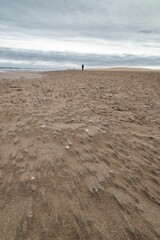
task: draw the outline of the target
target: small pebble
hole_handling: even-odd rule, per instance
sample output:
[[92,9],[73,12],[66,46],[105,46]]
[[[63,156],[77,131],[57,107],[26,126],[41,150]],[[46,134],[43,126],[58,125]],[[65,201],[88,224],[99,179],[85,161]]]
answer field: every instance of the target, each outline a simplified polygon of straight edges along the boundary
[[47,125],[43,125],[40,127],[45,128],[46,128]]
[[28,218],[32,218],[33,217],[33,213],[31,212],[30,211],[27,215]]

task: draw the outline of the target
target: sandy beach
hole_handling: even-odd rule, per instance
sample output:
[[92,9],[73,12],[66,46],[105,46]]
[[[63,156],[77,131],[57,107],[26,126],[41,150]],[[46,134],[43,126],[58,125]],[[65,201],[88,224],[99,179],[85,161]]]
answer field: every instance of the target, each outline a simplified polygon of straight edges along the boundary
[[18,72],[0,73],[0,221],[0,240],[86,240],[160,240],[160,71],[114,69],[109,71],[91,70],[82,72],[77,70],[69,71],[41,72]]

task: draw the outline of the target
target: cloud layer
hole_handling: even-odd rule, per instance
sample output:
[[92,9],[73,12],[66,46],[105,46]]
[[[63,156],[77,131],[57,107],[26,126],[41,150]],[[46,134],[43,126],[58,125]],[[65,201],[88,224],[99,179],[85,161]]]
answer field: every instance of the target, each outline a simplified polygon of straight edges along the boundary
[[17,33],[21,32],[28,34],[43,35],[45,34],[50,37],[55,36],[67,37],[74,36],[93,37],[102,39],[127,40],[147,40],[143,37],[147,36],[148,40],[158,40],[160,31],[160,0],[134,0],[136,1],[128,0],[120,0],[122,1],[114,0],[80,0],[82,1],[74,0],[75,1],[69,0],[26,0],[1,0],[0,14],[1,28],[5,33],[5,30]]
[[83,62],[87,67],[101,67],[134,66],[139,67],[141,66],[160,67],[160,57],[146,57],[131,55],[112,55],[90,54],[83,54],[64,52],[65,53],[59,52],[50,52],[36,51],[20,50],[16,49],[16,50],[5,48],[0,48],[0,65],[3,67],[16,67],[18,66],[24,68],[40,68],[59,69],[76,68],[80,68]]
[[[63,58],[63,61],[67,61],[66,58],[72,60],[70,57],[70,52],[74,52],[73,56],[84,54],[89,66],[91,64],[90,59],[95,53],[98,57],[94,57],[94,64],[96,61],[101,62],[102,54],[104,54],[104,62],[106,62],[106,55],[111,60],[110,56],[114,55],[114,59],[119,59],[119,63],[137,62],[137,64],[143,63],[156,64],[160,55],[160,0],[120,0],[86,0],[44,0],[1,0],[0,11],[0,40],[1,54],[4,54],[4,49],[8,48],[11,49],[18,49],[18,48],[31,50],[35,49],[39,51],[48,51],[59,52],[54,55],[54,59]],[[32,52],[32,60],[38,56],[39,52]],[[12,50],[9,50],[7,58],[9,60],[13,54]],[[45,59],[48,59],[48,55],[45,55]],[[20,58],[19,49],[17,51]],[[87,59],[87,53],[90,54]],[[11,56],[9,57],[9,51]],[[75,59],[73,61],[74,65]]]

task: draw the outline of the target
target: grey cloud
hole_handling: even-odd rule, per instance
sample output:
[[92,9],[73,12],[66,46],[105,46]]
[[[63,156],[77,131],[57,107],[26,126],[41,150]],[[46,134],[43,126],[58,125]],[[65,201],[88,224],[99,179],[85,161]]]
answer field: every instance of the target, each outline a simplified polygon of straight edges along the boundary
[[77,1],[79,0],[37,0],[1,0],[0,15],[0,31],[4,33],[5,31],[10,32],[26,34],[31,35],[39,35],[37,36],[45,35],[51,38],[56,36],[67,37],[73,36],[84,37],[94,37],[109,40],[111,39],[115,41],[118,39],[141,41],[146,40],[146,33],[153,33],[147,35],[148,40],[153,40],[159,37],[160,21],[160,0],[134,0],[136,1],[128,0],[86,0]]
[[[11,64],[8,63],[7,67],[17,67],[21,66],[26,67],[39,67],[39,62],[41,62],[41,68],[44,66],[46,69],[48,63],[48,68],[54,68],[54,64],[56,63],[56,69],[58,64],[60,69],[65,69],[66,65],[71,67],[74,66],[79,66],[83,63],[88,67],[103,67],[126,66],[160,66],[160,57],[146,57],[130,55],[111,55],[89,54],[81,54],[65,52],[64,53],[56,52],[43,52],[39,51],[15,50],[7,48],[0,48],[0,62],[5,59],[9,61],[10,63]],[[21,62],[21,64],[17,63],[19,64],[14,63],[15,60]],[[3,61],[0,65],[3,69],[4,66]],[[29,63],[25,63],[25,61],[28,61]]]

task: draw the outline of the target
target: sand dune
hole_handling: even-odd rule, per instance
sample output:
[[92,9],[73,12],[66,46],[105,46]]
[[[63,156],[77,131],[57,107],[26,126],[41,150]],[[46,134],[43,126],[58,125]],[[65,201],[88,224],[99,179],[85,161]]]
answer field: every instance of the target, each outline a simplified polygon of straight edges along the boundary
[[140,67],[142,68],[135,67],[113,67],[111,68],[93,68],[88,70],[105,71],[115,71],[113,72],[118,71],[118,72],[122,71],[126,72],[128,71],[133,72],[131,71],[136,72],[147,72],[145,71],[149,72],[148,71],[156,73],[154,72],[160,72],[160,69],[156,68],[158,69],[144,68]]
[[66,240],[76,239],[107,240],[123,240],[127,239],[140,240],[160,240],[160,72],[96,71],[62,71],[60,72],[26,73],[16,73],[8,75],[0,74],[0,203],[0,240],[49,240],[53,239]]

